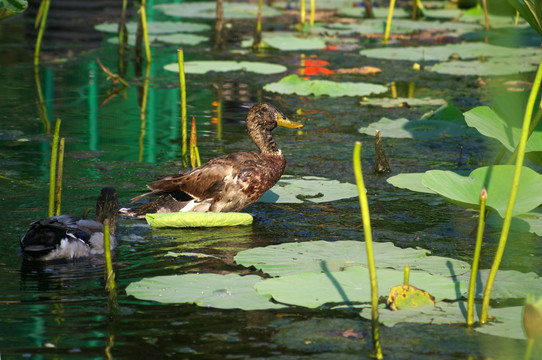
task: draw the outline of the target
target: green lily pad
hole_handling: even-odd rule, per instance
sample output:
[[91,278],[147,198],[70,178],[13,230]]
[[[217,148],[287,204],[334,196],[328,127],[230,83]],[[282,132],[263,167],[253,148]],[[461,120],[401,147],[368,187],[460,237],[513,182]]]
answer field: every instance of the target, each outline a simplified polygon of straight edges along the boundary
[[[161,34],[149,35],[149,42],[151,46],[157,45],[159,43],[175,45],[197,45],[201,43],[209,40],[208,37],[199,35],[184,33],[180,33],[176,34]],[[128,36],[128,44],[131,46],[135,46],[136,36],[132,34]],[[110,37],[107,41],[113,44],[118,44],[119,42],[118,37]]]
[[385,108],[402,107],[405,103],[411,106],[440,106],[446,104],[446,102],[444,99],[422,98],[400,98],[371,98],[363,99],[360,103],[361,105],[376,106]]
[[[207,24],[183,22],[175,21],[177,22],[169,21],[149,21],[147,24],[147,31],[149,35],[154,34],[188,33],[195,32],[209,31],[212,28]],[[96,30],[109,33],[118,33],[118,23],[102,23],[95,26]],[[129,34],[135,34],[137,30],[137,22],[128,22],[126,24],[127,30]]]
[[[382,307],[379,311],[379,322],[390,328],[399,323],[403,323],[450,324],[466,324],[466,302],[462,301],[452,302],[453,303],[441,302],[436,303],[434,307],[417,307],[402,311],[393,311]],[[475,330],[482,333],[498,336],[519,339],[526,339],[521,326],[521,315],[522,307],[507,307],[503,308],[489,308],[489,315],[495,318],[482,327],[475,327]],[[360,314],[365,319],[371,319],[371,308],[363,308]],[[475,311],[475,315],[480,312],[479,308]]]
[[[519,143],[523,118],[522,112],[505,112],[501,115],[494,110],[486,106],[480,106],[465,112],[465,120],[468,125],[479,131],[482,135],[496,139],[511,152],[515,150]],[[540,124],[531,135],[528,140],[526,147],[526,152],[542,151],[542,124]]]
[[[347,267],[344,271],[335,271],[320,273],[308,272],[282,276],[277,278],[267,279],[255,284],[255,288],[261,295],[268,296],[281,303],[314,308],[330,303],[343,303],[350,304],[363,303],[371,301],[371,294],[368,268],[359,266]],[[437,299],[456,299],[460,294],[459,289],[466,289],[465,282],[457,282],[451,278],[420,271],[415,271],[410,273],[410,282],[414,285],[423,286]],[[403,274],[402,270],[384,269],[377,269],[378,288],[379,296],[387,296],[391,288],[401,282]]]
[[326,80],[306,80],[294,74],[282,78],[279,82],[270,83],[264,86],[264,90],[282,94],[313,95],[317,96],[327,95],[331,97],[350,96],[367,96],[373,94],[385,93],[389,90],[386,86],[376,84],[360,82],[337,82]]
[[[250,72],[267,75],[270,74],[274,74],[283,72],[287,70],[286,66],[276,64],[261,62],[239,61],[189,61],[184,63],[184,69],[186,74],[203,74],[209,72],[222,72],[237,71]],[[178,63],[164,65],[165,70],[179,73],[178,72]]]
[[410,285],[397,285],[390,289],[389,295],[386,303],[391,310],[398,311],[418,307],[429,306],[433,307],[435,304],[435,298],[428,292]]
[[393,48],[389,47],[360,50],[360,54],[371,58],[417,61],[442,61],[447,60],[453,55],[457,55],[463,60],[476,59],[482,57],[490,58],[494,57],[510,59],[520,59],[533,56],[539,56],[539,49],[535,48],[512,48],[493,45],[481,42],[471,43],[450,44],[439,46],[431,46],[409,47]]
[[435,139],[441,137],[447,137],[462,136],[466,134],[468,129],[466,125],[464,126],[450,121],[430,120],[419,120],[411,121],[405,118],[401,118],[393,120],[384,117],[377,122],[369,124],[368,126],[359,128],[358,131],[368,135],[375,136],[375,131],[380,129],[382,137],[419,139]]
[[283,175],[276,185],[269,190],[260,198],[259,202],[272,203],[302,203],[306,202],[319,203],[334,201],[356,197],[358,196],[358,190],[356,185],[348,183],[342,183],[337,180],[333,180],[325,178],[312,176],[296,177],[287,175]]
[[210,307],[224,309],[262,310],[267,309],[277,309],[284,308],[283,305],[272,303],[269,296],[261,295],[255,291],[254,285],[261,281],[260,277],[252,275],[242,276],[235,274],[222,275],[209,273],[205,274],[193,274],[161,276],[146,278],[129,284],[126,288],[127,295],[142,300],[154,301],[162,303],[193,303],[202,307]]
[[[319,273],[323,271],[338,271],[353,266],[367,266],[367,256],[364,242],[344,240],[335,242],[317,241],[298,243],[289,243],[245,250],[238,253],[234,258],[235,262],[246,267],[253,266],[273,276],[283,276],[289,274],[308,272]],[[412,271],[420,271],[447,276],[454,276],[465,273],[470,269],[470,265],[462,261],[438,256],[428,256],[428,251],[423,249],[402,249],[389,243],[373,243],[373,249],[376,266],[380,268],[395,269],[402,272],[405,265],[409,265]]]
[[[527,297],[529,294],[533,294],[537,296],[542,296],[542,279],[536,273],[524,273],[513,270],[499,270],[496,275],[494,284],[492,288],[491,299],[519,299]],[[483,269],[478,272],[476,283],[475,298],[482,299],[485,286],[489,273],[489,269]],[[463,280],[468,282],[470,278],[470,272],[458,276],[457,280]],[[462,294],[466,297],[467,293]]]
[[[196,18],[215,19],[216,15],[216,2],[212,1],[203,2],[187,2],[156,5],[154,8],[170,16],[188,18]],[[256,19],[258,9],[257,4],[247,3],[225,2],[223,3],[224,18],[229,19]],[[283,13],[266,5],[262,5],[262,17],[279,16]]]
[[437,194],[438,193],[428,188],[422,184],[422,180],[424,173],[406,173],[402,174],[399,174],[388,178],[386,181],[396,187],[406,189],[417,192],[433,194]]
[[432,120],[449,121],[464,125],[466,124],[465,119],[463,112],[453,105],[448,103],[446,103],[440,107],[436,110],[428,112],[422,115],[421,120]]
[[[481,6],[477,6],[466,10],[463,12],[459,18],[459,21],[465,23],[472,23],[485,24],[485,17],[484,12]],[[489,21],[491,28],[503,27],[506,26],[515,25],[515,16],[505,16],[501,15],[489,14]]]
[[456,18],[463,12],[463,10],[455,8],[451,8],[447,9],[426,9],[423,11],[423,15],[428,18],[431,18],[443,20],[448,20]]
[[[365,17],[366,12],[364,7],[355,7],[350,6],[346,7],[339,8],[339,12],[344,15],[350,17]],[[375,18],[387,18],[389,10],[389,8],[385,7],[373,7],[372,10]],[[393,18],[406,18],[412,15],[405,9],[396,7],[393,11]]]
[[[477,209],[479,205],[479,193],[484,186],[488,193],[486,206],[496,211],[503,217],[506,211],[514,169],[513,165],[496,165],[474,169],[468,176],[462,176],[450,171],[432,170],[425,173],[422,178],[422,185],[434,191],[453,202],[465,207]],[[530,168],[523,167],[520,180],[517,197],[512,214],[516,215],[528,212],[542,204],[542,176]]]
[[[529,232],[537,234],[538,236],[542,236],[542,211],[541,207],[527,213],[523,214],[517,216],[512,218],[511,226],[511,230],[521,232]],[[488,225],[499,228],[502,228],[503,222],[503,218],[495,213],[490,213],[486,221]]]
[[214,212],[175,212],[171,213],[148,213],[144,216],[151,227],[161,228],[166,227],[213,227],[230,226],[249,225],[253,223],[253,218],[249,213],[227,212],[216,213]]
[[[302,37],[285,33],[280,33],[264,32],[262,35],[262,39],[264,46],[283,51],[312,50],[318,50],[326,47],[325,41],[319,37]],[[251,47],[253,44],[253,40],[251,37],[250,39],[242,41],[241,46],[244,47]]]
[[538,61],[532,61],[527,58],[510,60],[498,58],[499,59],[490,59],[486,61],[452,61],[435,64],[429,70],[436,73],[454,75],[487,76],[500,76],[516,74],[535,71],[538,66]]

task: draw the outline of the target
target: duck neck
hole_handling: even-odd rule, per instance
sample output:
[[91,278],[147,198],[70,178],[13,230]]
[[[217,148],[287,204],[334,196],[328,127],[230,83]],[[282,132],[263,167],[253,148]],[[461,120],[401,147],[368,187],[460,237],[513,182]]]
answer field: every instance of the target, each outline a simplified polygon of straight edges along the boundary
[[275,140],[274,140],[270,131],[249,131],[249,135],[260,150],[262,154],[280,154],[282,153],[278,145]]

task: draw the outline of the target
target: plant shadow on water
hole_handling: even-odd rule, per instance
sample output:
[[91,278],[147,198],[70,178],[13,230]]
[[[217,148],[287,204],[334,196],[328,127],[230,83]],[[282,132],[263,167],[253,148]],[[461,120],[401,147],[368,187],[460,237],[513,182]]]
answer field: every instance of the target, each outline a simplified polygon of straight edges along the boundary
[[[232,258],[240,251],[256,247],[314,240],[363,240],[363,230],[359,217],[359,204],[356,198],[320,203],[256,203],[246,210],[256,218],[253,226],[210,229],[151,229],[140,221],[120,220],[118,227],[119,244],[113,253],[114,267],[119,288],[117,313],[108,308],[102,259],[41,264],[24,262],[16,256],[18,241],[31,222],[45,215],[50,150],[38,106],[32,62],[33,38],[25,34],[26,24],[19,19],[0,24],[0,119],[0,198],[2,210],[0,244],[0,311],[4,316],[0,331],[1,355],[6,358],[104,358],[108,348],[117,359],[179,357],[209,359],[231,356],[243,358],[370,359],[370,322],[359,318],[358,311],[302,308],[251,311],[214,309],[185,304],[162,304],[134,299],[123,291],[130,283],[154,276],[195,273],[267,274],[237,265]],[[82,214],[92,205],[101,186],[114,185],[124,206],[155,177],[181,170],[179,90],[176,76],[161,67],[176,60],[176,45],[154,46],[146,124],[141,123],[139,106],[144,78],[128,75],[132,87],[105,102],[113,88],[96,64],[96,57],[113,70],[117,62],[117,47],[103,40],[97,47],[84,46],[81,52],[45,37],[45,55],[62,61],[45,63],[40,68],[46,114],[51,122],[60,117],[67,144],[64,171],[63,209],[65,213]],[[244,120],[249,106],[260,100],[272,102],[292,119],[305,123],[299,133],[276,130],[274,134],[287,159],[286,174],[324,177],[354,184],[350,155],[355,140],[364,141],[363,168],[372,169],[373,138],[357,130],[384,117],[419,119],[429,108],[406,107],[386,108],[361,106],[359,98],[282,95],[261,90],[265,84],[279,81],[285,74],[261,75],[239,72],[230,74],[187,75],[189,117],[194,114],[198,123],[198,146],[203,161],[225,153],[254,148],[245,133]],[[416,193],[393,187],[381,177],[365,173],[375,240],[407,248],[423,247],[437,255],[470,261],[477,219],[471,213],[432,195]],[[403,323],[380,331],[386,358],[409,359],[517,358],[523,354],[524,342],[477,333],[459,325],[424,325]],[[464,136],[427,140],[383,138],[394,175],[431,169],[470,170],[493,159],[492,143],[484,139]],[[332,74],[334,81],[368,81],[384,85],[395,82],[400,96],[405,96],[414,82],[416,97],[442,97],[464,111],[486,102],[489,95],[475,77],[451,76],[413,70],[409,62],[363,58],[363,65],[379,67],[384,71],[368,78],[350,74]],[[542,273],[542,242],[537,234],[513,231],[502,268]],[[271,51],[260,54],[211,51],[209,42],[184,48],[186,61],[215,59],[263,61],[287,65],[290,73],[300,68],[299,52]],[[330,69],[359,67],[359,47],[378,45],[366,39],[348,51],[306,51],[328,62]],[[241,37],[252,33],[253,20],[232,20],[232,34]],[[499,234],[498,229],[488,228],[484,252],[493,254]],[[271,20],[280,30],[296,22],[293,15]],[[492,259],[482,258],[481,268],[488,268]],[[240,51],[235,37],[227,44]],[[167,18],[156,11],[156,19]],[[333,40],[342,47],[340,36]],[[130,64],[126,73],[134,74]]]

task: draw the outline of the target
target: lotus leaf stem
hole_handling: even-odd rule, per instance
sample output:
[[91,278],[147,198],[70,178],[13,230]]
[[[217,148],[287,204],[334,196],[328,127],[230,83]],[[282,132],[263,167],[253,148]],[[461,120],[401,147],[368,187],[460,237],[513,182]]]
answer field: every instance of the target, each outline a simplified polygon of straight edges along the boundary
[[116,286],[115,281],[115,275],[113,270],[112,261],[110,242],[110,228],[109,219],[104,220],[104,252],[106,263],[106,272],[105,276],[106,280],[106,288],[109,292],[114,291]]
[[485,217],[487,196],[487,192],[484,186],[482,189],[479,197],[480,201],[480,207],[476,241],[472,265],[471,268],[471,274],[469,284],[468,294],[467,313],[467,324],[470,328],[474,323],[473,317],[474,309],[474,302],[476,287],[476,278],[478,270],[478,267],[481,250],[483,236],[485,223]]
[[529,134],[530,125],[534,107],[540,87],[542,79],[542,61],[539,65],[528,100],[524,116],[523,124],[520,139],[517,150],[517,156],[508,204],[504,219],[502,230],[494,260],[487,281],[484,291],[482,307],[480,319],[480,324],[486,324],[491,292],[494,281],[503,256],[511,223],[514,205],[517,195],[526,146]]
[[404,274],[403,285],[409,285],[409,281],[410,269],[409,265],[405,265],[404,268]]
[[312,28],[314,26],[315,14],[315,0],[310,0],[311,9],[310,10],[310,21],[309,23]]
[[371,305],[372,331],[373,343],[376,359],[383,359],[383,356],[380,341],[378,313],[378,288],[372,243],[372,239],[369,208],[362,174],[361,161],[361,142],[356,142],[354,147],[353,162],[354,173],[358,189],[362,220],[370,275],[371,291]]
[[39,29],[38,34],[36,39],[36,43],[34,57],[34,64],[36,67],[39,63],[40,52],[42,39],[44,34],[50,5],[50,0],[43,0],[40,5],[37,16],[36,15],[35,27],[39,25]]
[[258,0],[257,21],[256,28],[253,40],[252,48],[254,51],[258,51],[262,46],[262,37],[261,30],[262,26],[261,24],[262,4],[262,0]]
[[50,129],[50,123],[48,117],[47,110],[45,104],[43,93],[41,85],[41,81],[39,71],[39,66],[34,65],[34,74],[38,96],[38,105],[37,103],[39,113],[44,127],[44,132],[45,134],[49,133]]
[[301,25],[304,25],[306,20],[306,0],[301,0],[300,5],[300,21]]
[[50,166],[50,174],[49,195],[49,199],[48,216],[50,217],[54,215],[55,209],[55,189],[56,189],[55,185],[56,173],[58,154],[59,132],[61,122],[60,118],[56,120],[54,134],[53,138],[52,147]]
[[188,166],[187,147],[187,124],[186,101],[186,87],[184,65],[184,57],[182,49],[178,49],[178,58],[179,76],[181,99],[181,117],[182,139],[182,152],[183,166]]
[[144,143],[143,141],[146,134],[146,109],[148,97],[148,89],[150,72],[151,68],[151,64],[147,63],[143,86],[141,99],[140,114],[140,126],[139,149],[140,149],[139,154],[138,161],[141,162],[143,161],[144,147]]
[[392,19],[393,15],[393,11],[395,6],[395,0],[390,0],[389,9],[386,24],[385,30],[383,43],[386,44],[388,44],[389,37],[391,26]]
[[61,137],[58,149],[58,163],[56,175],[55,198],[55,215],[60,215],[61,211],[61,199],[62,185],[63,165],[64,161],[65,137]]

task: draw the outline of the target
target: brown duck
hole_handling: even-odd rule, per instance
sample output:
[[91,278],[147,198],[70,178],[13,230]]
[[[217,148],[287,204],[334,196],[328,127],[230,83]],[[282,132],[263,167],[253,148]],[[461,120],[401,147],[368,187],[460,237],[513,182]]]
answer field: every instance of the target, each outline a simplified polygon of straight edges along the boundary
[[125,215],[138,217],[151,212],[172,212],[183,211],[206,212],[235,212],[243,209],[256,201],[279,180],[284,171],[286,163],[285,157],[270,133],[275,127],[280,126],[290,128],[301,128],[302,124],[291,121],[272,105],[267,103],[263,103],[252,106],[247,116],[246,125],[249,135],[260,151],[245,151],[224,155],[210,160],[201,166],[189,171],[164,177],[150,183],[146,186],[152,191],[133,198],[132,203],[149,196],[159,196],[156,200],[149,202],[134,210],[124,210]]

